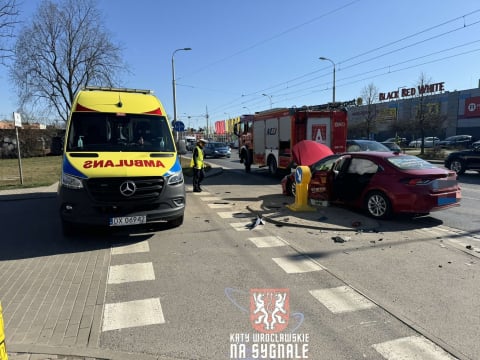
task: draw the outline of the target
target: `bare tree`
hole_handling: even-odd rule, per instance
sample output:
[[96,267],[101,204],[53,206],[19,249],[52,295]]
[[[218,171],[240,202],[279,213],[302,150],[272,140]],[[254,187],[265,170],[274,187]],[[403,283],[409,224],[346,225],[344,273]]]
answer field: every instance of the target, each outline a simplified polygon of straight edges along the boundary
[[365,117],[366,133],[366,137],[369,138],[371,133],[375,128],[375,122],[377,114],[376,113],[376,102],[378,99],[378,88],[372,83],[369,84],[362,89],[361,95],[363,102],[367,107],[367,113]]
[[12,58],[14,53],[13,50],[13,45],[14,31],[15,27],[18,23],[17,19],[19,14],[18,8],[15,0],[0,0],[0,64],[5,65],[6,60]]
[[418,104],[415,113],[415,128],[420,131],[421,143],[421,148],[420,153],[424,155],[426,131],[433,132],[430,136],[435,135],[442,126],[446,116],[441,116],[439,104],[432,103],[428,103],[423,90],[431,80],[428,80],[425,74],[421,73],[418,80],[418,88],[419,92],[418,99]]
[[68,113],[77,91],[87,85],[115,86],[117,75],[127,70],[120,57],[121,48],[110,41],[110,36],[103,26],[103,20],[100,13],[97,9],[94,0],[60,0],[60,3],[45,0],[40,3],[36,13],[32,17],[32,22],[20,32],[16,45],[16,56],[14,64],[11,70],[11,76],[17,89],[22,107],[28,104],[42,108],[53,108],[55,113],[66,122]]

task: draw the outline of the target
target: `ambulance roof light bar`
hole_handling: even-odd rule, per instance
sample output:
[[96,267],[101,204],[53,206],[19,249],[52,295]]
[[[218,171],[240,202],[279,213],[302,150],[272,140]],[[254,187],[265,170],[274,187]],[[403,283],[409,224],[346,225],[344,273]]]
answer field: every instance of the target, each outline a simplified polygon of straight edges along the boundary
[[138,93],[147,94],[153,94],[153,90],[136,89],[130,88],[115,88],[111,87],[91,86],[86,86],[82,89],[85,90],[91,91],[98,90],[105,91],[126,92]]

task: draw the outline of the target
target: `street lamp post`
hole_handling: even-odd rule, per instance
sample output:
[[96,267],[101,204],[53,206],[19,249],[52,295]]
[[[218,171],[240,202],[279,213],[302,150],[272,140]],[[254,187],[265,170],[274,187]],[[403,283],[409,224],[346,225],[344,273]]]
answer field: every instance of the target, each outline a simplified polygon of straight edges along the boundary
[[175,53],[179,51],[187,51],[192,50],[191,48],[187,47],[188,48],[184,48],[176,49],[172,54],[171,62],[172,66],[172,79],[173,97],[174,117],[173,122],[174,126],[177,120],[176,100],[176,87],[175,74],[174,57]]
[[329,61],[332,63],[333,67],[333,103],[335,103],[335,85],[336,79],[335,81],[336,72],[336,68],[335,64],[331,59],[324,57],[319,57],[320,60],[324,60]]
[[264,93],[261,95],[268,97],[270,102],[270,109],[272,109],[272,96]]

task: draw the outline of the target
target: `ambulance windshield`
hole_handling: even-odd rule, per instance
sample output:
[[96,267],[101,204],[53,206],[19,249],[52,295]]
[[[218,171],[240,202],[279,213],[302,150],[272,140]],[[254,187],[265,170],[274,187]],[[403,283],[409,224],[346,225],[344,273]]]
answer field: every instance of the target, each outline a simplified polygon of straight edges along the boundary
[[140,152],[174,152],[175,148],[168,122],[166,118],[153,115],[131,114],[77,112],[72,114],[67,143],[67,151],[117,151]]

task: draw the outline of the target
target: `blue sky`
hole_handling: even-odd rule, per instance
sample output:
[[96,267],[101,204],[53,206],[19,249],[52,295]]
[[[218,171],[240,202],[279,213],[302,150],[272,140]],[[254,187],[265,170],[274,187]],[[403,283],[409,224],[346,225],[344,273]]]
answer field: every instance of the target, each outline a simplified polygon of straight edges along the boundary
[[[449,1],[427,0],[380,1],[376,0],[341,0],[335,1],[313,0],[174,0],[97,0],[98,8],[104,13],[106,29],[112,34],[112,40],[123,47],[123,55],[132,73],[123,77],[122,87],[153,89],[164,105],[169,115],[173,116],[171,58],[176,49],[191,47],[192,51],[177,51],[175,57],[177,118],[192,127],[205,126],[205,115],[208,108],[210,124],[223,119],[270,108],[295,106],[323,104],[332,100],[333,65],[328,61],[319,60],[323,55],[336,63],[336,101],[347,101],[359,97],[364,87],[372,82],[383,93],[403,87],[415,87],[422,72],[431,83],[444,82],[446,92],[478,87],[480,76],[480,3],[476,0]],[[11,118],[17,106],[14,91],[9,82],[5,68],[0,67],[0,118]],[[21,4],[22,20],[28,21],[39,1],[29,0]]]

